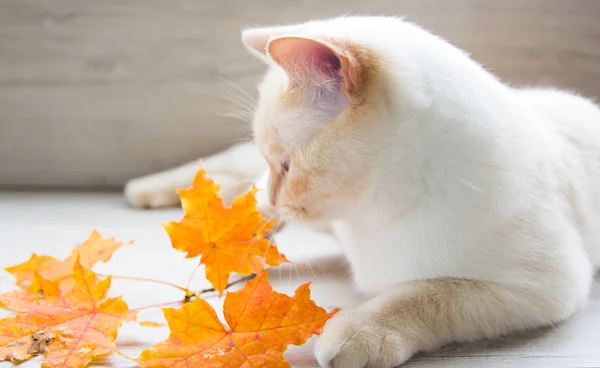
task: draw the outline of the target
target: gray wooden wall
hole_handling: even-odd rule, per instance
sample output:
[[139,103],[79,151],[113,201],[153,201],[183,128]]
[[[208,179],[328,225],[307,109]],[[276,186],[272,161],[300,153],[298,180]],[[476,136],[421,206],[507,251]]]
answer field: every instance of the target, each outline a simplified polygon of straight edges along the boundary
[[473,56],[509,82],[517,84],[551,84],[578,90],[590,96],[600,96],[600,0],[294,0],[0,0],[0,186],[120,186],[129,178],[172,166],[224,148],[245,135],[248,129],[245,123],[218,115],[236,110],[236,105],[221,96],[240,94],[220,77],[234,81],[254,95],[254,84],[264,68],[246,53],[239,40],[239,29],[251,25],[267,25],[350,13],[405,15],[471,52]]

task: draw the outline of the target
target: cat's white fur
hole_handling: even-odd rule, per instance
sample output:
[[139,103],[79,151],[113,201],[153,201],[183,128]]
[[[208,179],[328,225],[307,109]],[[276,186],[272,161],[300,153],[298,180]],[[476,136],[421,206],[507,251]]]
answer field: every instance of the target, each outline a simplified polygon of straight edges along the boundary
[[[552,89],[519,89],[508,87],[457,48],[414,25],[396,18],[374,17],[344,17],[279,28],[252,30],[245,37],[292,35],[321,35],[368,47],[394,68],[383,69],[385,84],[394,97],[375,129],[361,143],[360,149],[372,153],[370,186],[356,200],[343,206],[332,224],[352,267],[354,280],[360,289],[376,296],[371,301],[354,309],[342,311],[329,322],[317,342],[315,353],[322,367],[389,367],[403,363],[418,351],[434,349],[445,343],[495,337],[508,333],[558,323],[586,304],[594,272],[600,265],[600,109],[589,100],[569,92]],[[239,192],[238,183],[257,179],[266,167],[252,144],[243,144],[226,153],[204,159],[210,175],[218,177],[229,198]],[[186,187],[197,166],[191,166],[132,181],[126,188],[127,199],[136,206],[175,205],[175,187]],[[271,70],[263,83],[257,114],[270,105],[285,76],[267,56],[263,55]],[[307,128],[289,123],[288,135]],[[252,170],[244,171],[238,163],[252,160]]]

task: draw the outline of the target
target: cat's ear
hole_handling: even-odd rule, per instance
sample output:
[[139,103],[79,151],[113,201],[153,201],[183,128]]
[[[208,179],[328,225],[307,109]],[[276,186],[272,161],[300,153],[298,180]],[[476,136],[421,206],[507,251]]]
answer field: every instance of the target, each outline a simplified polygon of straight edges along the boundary
[[338,79],[342,80],[346,90],[350,92],[358,88],[360,72],[359,66],[349,49],[335,43],[309,38],[293,36],[285,36],[271,39],[266,45],[266,53],[287,72],[291,79],[306,80],[314,80],[315,78]]

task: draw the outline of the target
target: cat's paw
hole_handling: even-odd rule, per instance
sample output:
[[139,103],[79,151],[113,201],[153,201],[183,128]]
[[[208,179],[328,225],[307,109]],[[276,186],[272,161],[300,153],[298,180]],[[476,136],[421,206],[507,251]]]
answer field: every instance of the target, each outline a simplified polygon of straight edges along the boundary
[[180,204],[180,199],[177,190],[169,180],[158,175],[153,176],[149,176],[131,180],[126,185],[124,191],[125,196],[130,205],[137,208],[163,208],[176,206]]
[[405,362],[413,355],[414,351],[401,336],[401,332],[388,329],[372,312],[363,311],[359,309],[342,310],[326,323],[322,333],[316,341],[314,352],[318,362],[322,368],[390,368],[395,367]]

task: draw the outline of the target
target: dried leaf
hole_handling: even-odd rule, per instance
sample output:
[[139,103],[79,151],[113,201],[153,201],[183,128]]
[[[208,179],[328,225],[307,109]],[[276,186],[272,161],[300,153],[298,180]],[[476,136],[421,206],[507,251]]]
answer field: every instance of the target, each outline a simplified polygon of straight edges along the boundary
[[34,277],[34,271],[36,271],[45,279],[51,281],[59,281],[61,288],[69,288],[72,284],[72,272],[75,260],[78,256],[83,266],[90,268],[99,261],[105,262],[109,261],[113,253],[124,244],[120,242],[117,242],[114,238],[104,239],[99,232],[93,231],[85,242],[75,247],[67,259],[62,261],[50,256],[39,256],[33,253],[28,261],[21,264],[6,268],[6,271],[14,275],[16,279],[16,284],[25,286],[30,285]]
[[170,338],[142,352],[137,361],[143,368],[184,367],[290,367],[283,357],[283,353],[289,344],[302,345],[314,334],[319,334],[324,324],[337,310],[328,313],[322,308],[317,306],[310,298],[309,284],[301,285],[292,297],[274,291],[268,282],[268,269],[239,291],[227,293],[224,302],[224,315],[227,322],[227,327],[219,320],[213,308],[205,301],[199,298],[177,309],[167,308],[163,309],[171,331]]
[[192,258],[202,254],[200,262],[206,266],[206,277],[221,295],[228,282],[230,274],[234,272],[244,275],[261,272],[266,264],[274,266],[284,262],[289,262],[265,236],[274,226],[276,222],[263,219],[257,210],[255,196],[257,189],[253,188],[246,194],[236,198],[229,209],[218,195],[219,186],[207,176],[205,170],[201,169],[197,174],[190,189],[179,191],[185,215],[181,222],[169,222],[164,225],[174,248],[187,253],[186,258]]
[[154,328],[160,328],[166,326],[166,324],[158,322],[152,321],[138,321],[138,324],[143,327]]
[[127,305],[120,297],[105,299],[111,282],[110,277],[98,282],[94,272],[84,267],[76,256],[72,270],[73,286],[67,291],[59,292],[59,281],[48,281],[35,272],[32,286],[36,286],[44,295],[36,300],[26,300],[20,303],[13,299],[9,301],[11,308],[20,312],[15,316],[0,320],[0,361],[9,360],[15,363],[23,361],[42,353],[46,356],[41,367],[84,367],[95,357],[116,350],[115,341],[118,329],[124,320],[135,320],[136,313],[128,310]]

